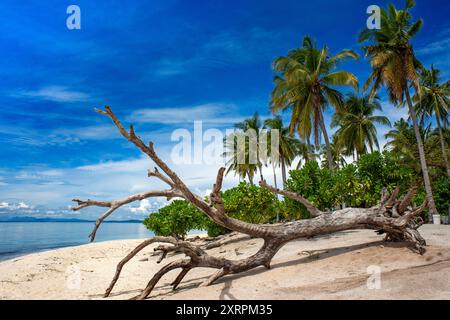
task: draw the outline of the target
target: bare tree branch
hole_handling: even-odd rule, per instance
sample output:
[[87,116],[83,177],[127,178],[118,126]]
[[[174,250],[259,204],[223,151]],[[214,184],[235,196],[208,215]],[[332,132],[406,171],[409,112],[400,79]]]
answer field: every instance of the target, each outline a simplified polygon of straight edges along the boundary
[[211,206],[215,206],[220,213],[225,214],[225,210],[223,200],[221,196],[221,192],[225,168],[221,167],[223,168],[220,168],[217,175],[216,182],[213,187],[213,189],[210,195],[210,198]]
[[409,189],[407,194],[403,197],[398,206],[398,208],[397,210],[401,216],[405,211],[406,211],[413,198],[417,192],[417,186],[414,186],[410,189]]
[[93,230],[89,236],[91,242],[94,241],[97,231],[103,221],[116,210],[121,207],[132,202],[141,200],[146,199],[152,197],[165,197],[169,198],[178,197],[183,197],[183,194],[176,190],[172,189],[170,190],[156,191],[152,191],[140,193],[118,200],[108,201],[85,200],[75,199],[73,201],[78,203],[78,206],[72,208],[72,210],[76,211],[90,206],[109,207],[109,209],[97,219]]
[[317,217],[323,214],[323,212],[321,211],[312,204],[305,198],[298,194],[294,192],[287,191],[278,189],[271,186],[266,183],[266,181],[260,181],[260,186],[269,190],[275,193],[282,195],[299,202],[299,203],[303,204],[311,215],[313,217]]
[[166,176],[159,172],[159,171],[155,166],[154,171],[149,170],[148,173],[148,177],[155,177],[159,179],[167,184],[173,188],[175,188],[175,183],[168,178]]

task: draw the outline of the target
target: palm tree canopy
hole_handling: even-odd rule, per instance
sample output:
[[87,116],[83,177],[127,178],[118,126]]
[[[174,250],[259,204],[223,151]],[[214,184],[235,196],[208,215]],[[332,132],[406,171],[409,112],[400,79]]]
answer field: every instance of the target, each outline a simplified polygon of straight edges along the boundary
[[[401,119],[394,124],[394,128],[384,135],[388,141],[385,146],[385,149],[392,151],[400,156],[402,163],[407,167],[413,168],[418,174],[422,170],[419,161],[419,154],[417,146],[417,141],[415,137],[415,133],[413,127],[408,122],[403,119]],[[420,127],[420,132],[424,142],[424,149],[429,167],[430,166],[440,168],[445,168],[445,166],[441,152],[436,146],[439,142],[439,136],[437,130],[431,130],[430,126],[424,127]],[[448,130],[445,130],[444,133],[448,140]]]
[[[347,163],[344,156],[349,154],[346,149],[342,144],[338,142],[338,137],[335,133],[333,136],[331,144],[330,144],[332,156],[335,167],[340,168],[342,168],[347,165]],[[321,154],[323,159],[321,164],[324,168],[326,165],[326,154],[325,145],[324,147],[323,145]]]
[[379,145],[377,137],[377,130],[375,124],[391,126],[389,119],[384,116],[373,115],[375,111],[381,111],[382,109],[377,95],[372,99],[368,96],[359,96],[351,92],[347,97],[345,104],[345,108],[333,116],[331,126],[334,127],[340,126],[335,134],[336,138],[336,143],[346,150],[348,156],[355,151],[360,155],[366,153],[369,148],[372,152],[375,145],[379,150]]
[[409,11],[415,4],[415,0],[407,0],[404,10],[397,10],[393,4],[389,5],[387,9],[381,8],[381,29],[367,29],[361,32],[359,38],[359,42],[364,42],[368,41],[372,44],[363,47],[366,55],[370,60],[373,70],[362,90],[366,91],[372,83],[372,88],[370,92],[370,97],[373,97],[381,86],[385,85],[388,91],[391,101],[398,104],[404,100],[405,91],[411,82],[414,87],[416,92],[420,94],[420,87],[418,77],[416,71],[421,65],[415,57],[413,49],[410,43],[411,38],[417,34],[423,25],[422,18],[416,21],[412,21],[412,17]]
[[351,86],[358,89],[358,81],[356,76],[347,71],[334,71],[342,61],[349,59],[357,59],[358,55],[354,51],[344,50],[333,56],[329,56],[329,51],[327,47],[319,49],[310,37],[304,37],[302,47],[290,51],[287,56],[278,57],[274,60],[273,68],[277,75],[274,79],[275,87],[272,92],[271,107],[272,112],[277,112],[283,110],[292,109],[291,121],[289,127],[292,134],[296,129],[302,138],[308,138],[313,128],[316,147],[319,143],[319,127],[322,109],[331,104],[339,111],[343,105],[343,98],[341,93],[334,88],[338,86]]
[[421,96],[417,95],[413,98],[415,99],[417,112],[423,122],[424,119],[430,117],[435,114],[444,125],[448,125],[448,110],[450,103],[450,80],[440,85],[440,71],[432,66],[429,70],[425,69],[421,70],[420,74]]
[[[298,154],[301,147],[303,143],[292,135],[287,127],[284,127],[282,119],[279,115],[271,119],[266,119],[264,122],[264,128],[272,130],[278,130],[279,141],[278,142],[279,148],[277,157],[279,161],[284,161],[285,166],[291,166],[292,162]],[[281,163],[275,163],[276,167]]]

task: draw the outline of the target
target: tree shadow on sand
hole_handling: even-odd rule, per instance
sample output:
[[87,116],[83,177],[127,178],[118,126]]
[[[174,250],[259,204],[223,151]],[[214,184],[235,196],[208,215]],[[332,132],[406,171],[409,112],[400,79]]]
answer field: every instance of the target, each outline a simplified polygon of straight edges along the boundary
[[[298,254],[304,255],[303,257],[283,262],[271,264],[271,269],[275,269],[308,263],[312,261],[324,260],[332,257],[351,252],[361,250],[367,248],[381,246],[395,248],[401,248],[410,247],[410,244],[406,242],[385,242],[380,240],[367,243],[339,247],[298,252]],[[178,293],[199,287],[210,276],[203,276],[185,280],[176,290],[173,291],[169,281],[163,285],[157,287],[156,289],[161,292],[151,295],[150,299],[155,297],[172,296]],[[229,275],[217,281],[214,285],[224,284],[224,286],[220,294],[219,299],[237,299],[231,292],[231,286],[233,281],[249,276],[253,276],[267,271],[267,269],[263,267],[259,267],[246,272],[233,275]],[[131,293],[132,292],[141,292],[140,288],[135,290],[120,291],[110,295],[113,296],[118,296]]]

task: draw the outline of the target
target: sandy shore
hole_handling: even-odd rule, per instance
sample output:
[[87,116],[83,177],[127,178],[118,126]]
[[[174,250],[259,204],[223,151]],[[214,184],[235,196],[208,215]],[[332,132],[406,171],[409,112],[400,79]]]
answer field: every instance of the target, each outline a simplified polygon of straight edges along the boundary
[[[301,240],[289,243],[274,258],[271,271],[259,268],[243,274],[225,277],[211,287],[197,287],[215,270],[207,269],[195,269],[189,273],[176,291],[172,291],[169,285],[176,275],[175,271],[165,276],[150,297],[156,299],[435,299],[450,299],[450,226],[424,225],[421,232],[429,244],[426,254],[422,256],[415,254],[403,244],[385,244],[372,230],[348,231],[308,240]],[[0,263],[0,299],[99,299],[113,276],[116,265],[140,240],[119,240],[85,245],[32,254]],[[151,255],[154,247],[148,247],[126,265],[110,299],[127,299],[139,293],[160,266],[156,262],[157,257]],[[212,253],[234,259],[242,258],[256,252],[261,240],[248,240],[213,249]],[[376,278],[367,271],[381,270],[380,281],[381,288],[368,289],[368,282],[376,285]],[[163,263],[175,260],[170,256]]]

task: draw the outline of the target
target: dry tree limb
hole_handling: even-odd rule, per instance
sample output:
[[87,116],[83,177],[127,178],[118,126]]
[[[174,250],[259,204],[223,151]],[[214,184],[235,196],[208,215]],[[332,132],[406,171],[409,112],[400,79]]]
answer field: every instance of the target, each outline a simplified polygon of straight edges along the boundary
[[91,239],[91,243],[95,239],[96,233],[102,222],[117,209],[125,205],[133,202],[138,201],[152,197],[165,197],[169,198],[178,197],[184,197],[181,193],[174,189],[169,190],[157,191],[152,191],[140,193],[118,200],[108,201],[97,201],[88,199],[88,200],[73,199],[78,205],[72,208],[73,211],[77,211],[84,208],[91,206],[108,207],[109,209],[96,220],[95,226],[89,237]]
[[268,185],[265,181],[260,181],[260,186],[265,188],[273,192],[284,196],[294,200],[304,205],[313,218],[321,215],[323,212],[321,211],[308,201],[307,199],[296,193],[284,190],[281,190]]
[[307,238],[352,229],[372,229],[381,234],[385,234],[385,241],[409,241],[420,255],[425,251],[425,241],[417,230],[423,223],[419,216],[427,206],[426,202],[414,209],[411,205],[415,190],[411,190],[401,200],[397,200],[399,191],[397,187],[391,195],[384,190],[379,204],[370,208],[347,208],[335,211],[331,214],[325,214],[303,197],[295,193],[274,188],[264,181],[260,182],[261,187],[290,198],[303,204],[312,215],[312,219],[266,225],[251,224],[227,216],[223,204],[221,193],[223,177],[225,169],[221,168],[218,172],[209,201],[193,193],[155,152],[152,143],[146,144],[136,135],[132,126],[126,131],[116,116],[109,107],[96,111],[111,118],[123,136],[137,147],[151,159],[162,172],[157,169],[148,172],[149,177],[156,177],[170,186],[169,190],[145,192],[116,201],[74,200],[78,205],[72,210],[78,210],[91,206],[105,207],[109,208],[97,221],[91,236],[91,240],[95,239],[95,234],[102,221],[123,205],[139,200],[152,197],[182,198],[191,203],[206,214],[209,218],[219,225],[242,235],[236,237],[245,237],[260,238],[264,240],[262,247],[253,255],[235,261],[210,255],[204,249],[222,245],[230,238],[225,237],[216,242],[200,246],[187,241],[181,241],[171,237],[155,237],[144,241],[127,255],[117,266],[116,272],[104,296],[108,297],[120,276],[123,266],[148,245],[155,243],[165,243],[153,249],[161,254],[158,263],[165,259],[169,252],[182,253],[186,258],[174,261],[164,266],[151,278],[146,287],[136,299],[146,299],[163,276],[172,270],[181,269],[178,275],[172,283],[174,289],[178,286],[189,271],[197,267],[210,268],[218,270],[203,285],[210,285],[226,275],[244,272],[262,266],[269,269],[272,259],[281,247],[290,241],[301,238]]

